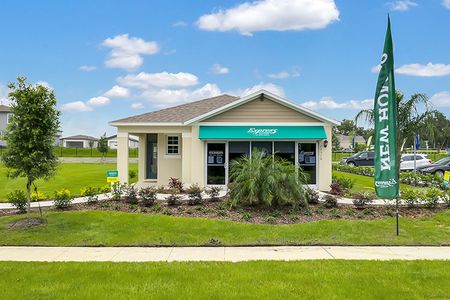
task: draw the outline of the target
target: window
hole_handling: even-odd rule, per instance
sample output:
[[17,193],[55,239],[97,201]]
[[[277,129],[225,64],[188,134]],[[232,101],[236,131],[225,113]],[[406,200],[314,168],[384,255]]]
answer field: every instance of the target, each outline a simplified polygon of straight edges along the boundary
[[171,154],[175,155],[179,154],[179,136],[167,136],[167,154]]
[[6,115],[7,124],[9,124],[11,120],[11,115],[12,114],[8,113]]

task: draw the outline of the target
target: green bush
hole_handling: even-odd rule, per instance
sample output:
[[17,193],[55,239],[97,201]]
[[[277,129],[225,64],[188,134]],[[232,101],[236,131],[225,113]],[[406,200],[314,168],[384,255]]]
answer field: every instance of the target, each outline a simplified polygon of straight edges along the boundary
[[138,194],[141,199],[143,205],[149,207],[147,206],[152,206],[157,199],[157,193],[155,188],[153,187],[147,187],[145,188],[141,188],[138,193]]
[[352,189],[354,185],[355,180],[350,178],[342,177],[333,177],[333,181],[338,183],[345,191],[348,191]]
[[72,196],[69,190],[67,189],[62,189],[58,191],[55,191],[54,196],[54,204],[56,208],[60,208],[59,209],[68,207],[72,202]]
[[122,200],[121,199],[124,187],[124,185],[119,182],[117,182],[112,185],[111,198],[111,200],[116,201]]
[[43,201],[47,199],[47,197],[44,193],[37,191],[33,191],[35,192],[31,192],[30,196],[31,202]]
[[86,188],[82,188],[80,192],[83,197],[87,197],[87,203],[92,204],[96,203],[98,202],[98,198],[97,194],[99,194],[99,188],[91,187],[84,187]]
[[99,188],[99,193],[103,194],[110,193],[111,191],[111,186],[109,185],[105,185]]
[[426,192],[424,202],[425,207],[429,208],[433,208],[437,207],[438,204],[441,199],[444,198],[444,193],[438,189],[436,188],[431,188]]
[[129,170],[129,179],[133,179],[137,177],[137,172],[134,170]]
[[338,206],[337,199],[335,196],[326,194],[323,198],[324,203],[324,207],[329,208],[334,208]]
[[133,185],[125,185],[124,188],[124,201],[129,204],[137,204],[138,202],[137,194],[136,190]]
[[277,157],[267,156],[264,152],[254,149],[251,158],[245,156],[231,162],[229,176],[230,180],[229,189],[229,193],[232,205],[260,205],[275,206],[289,205],[294,207],[307,206],[307,201],[304,185],[307,179],[307,174],[290,162]]
[[308,202],[310,204],[318,204],[319,202],[319,193],[315,190],[310,188],[306,188],[305,192],[306,192],[307,203]]
[[188,195],[188,204],[191,205],[196,205],[201,204],[203,199],[202,196],[202,190],[198,184],[192,184],[186,191]]
[[420,199],[423,198],[423,194],[419,191],[415,189],[405,189],[405,190],[401,192],[401,197],[408,207],[413,207],[420,203]]
[[218,197],[221,190],[221,188],[217,186],[212,186],[206,190],[206,192],[209,196],[209,201],[212,202],[216,202],[220,199]]
[[24,191],[20,190],[15,190],[7,194],[7,200],[22,213],[26,212],[27,204],[27,197]]
[[178,194],[178,190],[174,189],[170,190],[170,195],[166,198],[168,206],[175,206],[180,204],[181,199],[181,195]]

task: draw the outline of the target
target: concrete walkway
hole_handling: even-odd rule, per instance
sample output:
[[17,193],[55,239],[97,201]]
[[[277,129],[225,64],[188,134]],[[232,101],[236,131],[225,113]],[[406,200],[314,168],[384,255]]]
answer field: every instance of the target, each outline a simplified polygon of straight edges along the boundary
[[323,259],[330,260],[334,259],[355,260],[450,260],[450,247],[414,247],[392,246],[359,247],[355,246],[277,246],[275,247],[0,247],[0,261],[16,261],[83,262],[98,261],[121,262],[135,262],[158,261],[162,262],[181,261],[220,261],[233,262],[257,260],[309,260]]

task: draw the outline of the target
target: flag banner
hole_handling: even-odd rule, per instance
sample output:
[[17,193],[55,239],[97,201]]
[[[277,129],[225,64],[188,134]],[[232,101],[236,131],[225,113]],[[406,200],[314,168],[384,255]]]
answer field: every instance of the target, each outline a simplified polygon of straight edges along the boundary
[[375,146],[374,150],[375,154],[375,162],[374,166],[375,170],[375,190],[378,197],[389,199],[393,199],[399,197],[398,169],[397,128],[397,108],[394,77],[394,69],[393,46],[390,24],[390,20],[388,17],[388,25],[385,40],[384,48],[381,60],[381,67],[378,79],[374,101]]

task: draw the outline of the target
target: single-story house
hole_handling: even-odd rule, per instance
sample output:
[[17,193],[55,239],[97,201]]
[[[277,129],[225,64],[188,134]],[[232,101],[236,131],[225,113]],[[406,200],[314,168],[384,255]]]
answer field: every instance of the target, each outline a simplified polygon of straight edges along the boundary
[[98,144],[98,139],[94,137],[85,135],[75,135],[73,136],[65,137],[60,139],[62,142],[62,146],[66,148],[96,148]]
[[[111,149],[117,149],[118,142],[117,141],[117,135],[113,135],[108,137],[107,136],[108,143],[108,147]],[[129,148],[134,149],[138,148],[139,142],[139,138],[131,135],[129,137]]]
[[[353,141],[352,143],[353,136],[349,135],[337,134],[337,138],[339,141],[341,149],[353,149]],[[358,144],[366,144],[364,137],[357,135],[353,138],[355,138],[355,145]]]
[[304,169],[310,176],[309,185],[320,190],[328,190],[332,180],[332,127],[340,123],[267,91],[262,90],[241,98],[228,95],[223,95],[109,122],[118,129],[118,141],[117,166],[120,182],[128,182],[128,142],[130,133],[139,137],[138,184],[142,186],[151,185],[166,185],[170,177],[177,177],[188,185],[196,183],[202,186],[226,186],[228,181],[229,162],[244,155],[251,155],[252,149],[256,148],[264,150],[271,154],[276,153]]

